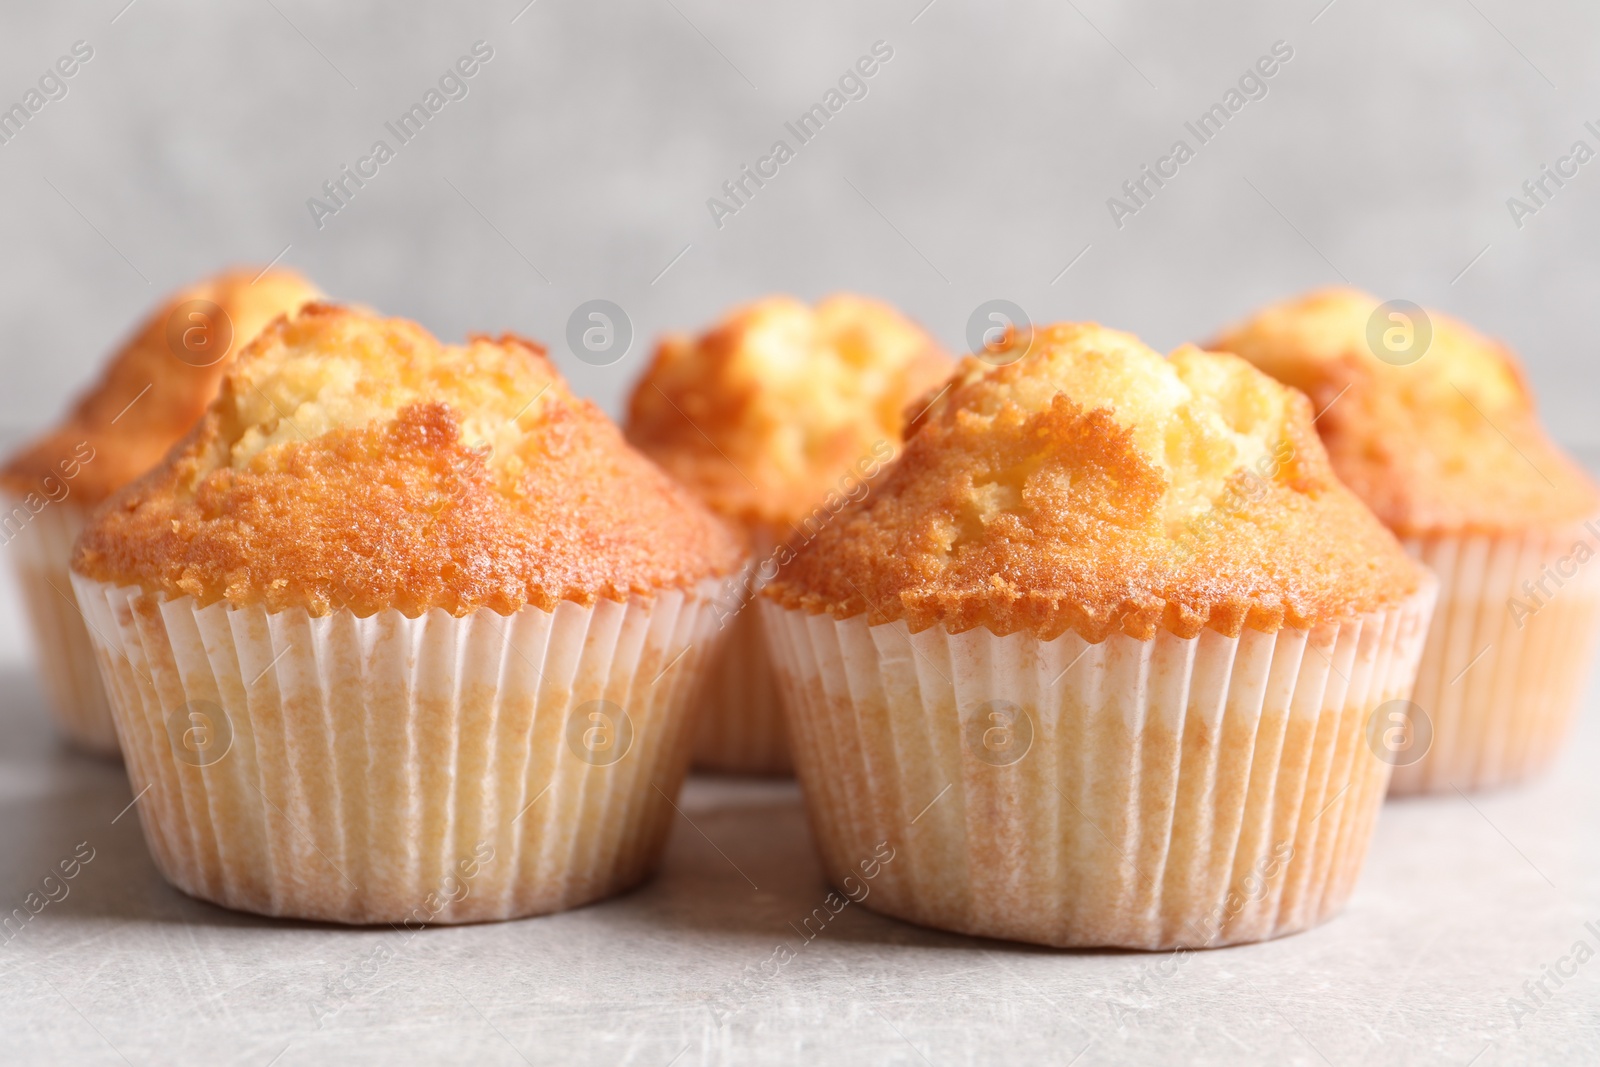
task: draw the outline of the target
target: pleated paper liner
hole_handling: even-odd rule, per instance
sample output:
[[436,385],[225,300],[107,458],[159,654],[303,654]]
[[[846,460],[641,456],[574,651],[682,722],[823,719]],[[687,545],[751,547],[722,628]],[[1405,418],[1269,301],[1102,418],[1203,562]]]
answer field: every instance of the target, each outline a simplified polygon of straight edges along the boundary
[[787,776],[793,774],[793,766],[759,614],[752,605],[727,622],[727,637],[710,669],[710,676],[693,746],[693,763],[697,770],[736,774]]
[[[85,522],[86,510],[69,499],[48,504],[13,533],[8,526],[5,550],[11,554],[31,629],[46,696],[58,726],[71,742],[94,753],[115,756],[119,751],[117,735],[88,632],[74,599],[69,567],[72,547]],[[15,498],[3,497],[6,514],[28,513],[27,506]]]
[[321,617],[159,597],[74,576],[111,694],[147,842],[163,875],[184,892],[225,906],[263,914],[348,923],[450,923],[513,918],[567,909],[623,891],[651,874],[661,855],[688,760],[693,696],[718,636],[708,605],[714,583],[627,602],[561,603],[550,613],[530,606],[508,617],[481,610],[458,619],[438,610],[413,619],[391,609],[362,619],[345,610]]
[[693,765],[696,770],[732,774],[788,776],[793,774],[793,764],[760,617],[751,600],[758,583],[754,578],[763,564],[776,569],[775,552],[781,541],[776,530],[759,526],[750,531],[757,561],[736,583],[725,589],[718,611],[719,622],[729,633],[711,668],[693,747]]
[[892,916],[951,931],[1058,946],[1197,947],[1256,941],[1306,929],[1340,910],[1353,888],[1391,769],[1366,737],[1375,708],[1409,694],[1435,593],[1431,577],[1426,588],[1395,609],[1305,631],[1179,638],[1164,632],[1148,642],[1117,635],[1090,645],[1072,632],[1047,642],[1021,632],[1001,638],[981,628],[954,635],[937,626],[912,635],[903,622],[869,627],[863,616],[842,620],[762,604],[811,820],[829,877],[842,888],[860,887],[863,862],[876,871],[863,903]]
[[1582,694],[1600,620],[1600,561],[1600,521],[1583,526],[1502,536],[1438,536],[1405,541],[1407,551],[1437,573],[1441,586],[1438,606],[1423,655],[1413,698],[1432,733],[1414,742],[1428,747],[1420,758],[1396,767],[1390,791],[1399,794],[1491,788],[1528,780],[1552,764],[1569,732]]

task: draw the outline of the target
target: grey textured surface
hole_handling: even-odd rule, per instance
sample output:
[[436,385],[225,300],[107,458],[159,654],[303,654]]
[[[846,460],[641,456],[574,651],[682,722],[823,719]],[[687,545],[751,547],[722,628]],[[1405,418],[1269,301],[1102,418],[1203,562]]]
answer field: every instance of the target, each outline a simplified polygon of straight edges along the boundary
[[[1587,451],[1600,447],[1593,348],[1600,165],[1587,166],[1519,231],[1504,202],[1600,119],[1600,9],[1570,1],[1525,8],[1504,0],[1173,5],[1086,0],[989,5],[963,0],[716,5],[705,0],[516,0],[460,4],[122,1],[27,6],[10,0],[0,36],[0,105],[7,106],[78,39],[96,55],[0,154],[1,430],[9,437],[45,423],[129,322],[162,292],[222,263],[283,257],[336,295],[416,318],[445,336],[510,329],[548,340],[577,387],[614,411],[658,331],[704,323],[730,302],[782,288],[807,296],[854,287],[897,301],[955,347],[977,303],[1005,296],[1039,319],[1095,317],[1170,348],[1287,291],[1341,280],[1469,316],[1522,350],[1557,436]],[[19,1063],[235,1063],[838,1064],[1121,1063],[1492,1064],[1600,1062],[1600,963],[1587,962],[1533,1015],[1517,1019],[1510,1001],[1600,924],[1599,729],[1592,707],[1556,774],[1523,791],[1390,804],[1351,908],[1327,927],[1275,943],[1199,954],[1175,968],[1158,955],[1053,952],[946,936],[881,918],[853,905],[772,980],[748,978],[825,895],[793,787],[693,781],[662,877],[626,898],[560,916],[416,936],[270,923],[192,902],[161,883],[142,844],[121,769],[64,752],[45,726],[7,567],[0,570],[0,905],[9,911],[82,841],[96,852],[70,889],[0,951],[0,1058]],[[471,85],[319,232],[304,204],[480,38],[496,53]],[[834,121],[719,231],[704,203],[880,39],[895,55]],[[1280,39],[1295,58],[1120,231],[1104,203]],[[616,366],[586,367],[560,343],[572,308],[600,296],[627,308],[637,340]],[[315,1008],[349,975],[356,992],[319,1027]],[[364,977],[380,947],[396,956]]]
[[[121,767],[68,753],[50,735],[21,643],[8,579],[0,593],[0,906],[9,912],[84,841],[95,857],[0,953],[0,1059],[16,1064],[543,1064],[664,1066],[771,1064],[1150,1064],[1591,1064],[1600,1060],[1600,962],[1586,961],[1529,1016],[1510,1003],[1582,940],[1599,949],[1600,847],[1593,829],[1600,810],[1600,723],[1592,707],[1556,774],[1531,788],[1465,800],[1457,795],[1385,806],[1364,876],[1347,911],[1322,928],[1274,942],[1188,955],[1064,952],[945,935],[880,917],[852,903],[808,943],[796,929],[827,895],[793,785],[698,779],[687,786],[663,873],[624,898],[552,917],[407,934],[262,920],[195,902],[163,884],[146,853]],[[774,975],[762,969],[780,944],[796,955]]]
[[[1583,122],[1600,118],[1600,7],[1569,0],[1528,7],[1506,0],[1171,3],[785,0],[738,5],[693,0],[467,0],[461,3],[148,0],[26,5],[8,0],[0,42],[0,102],[10,105],[76,40],[89,40],[96,55],[0,154],[0,331],[5,382],[0,419],[13,433],[46,421],[131,320],[160,293],[226,262],[285,258],[336,295],[416,318],[445,337],[510,328],[551,343],[577,386],[614,412],[660,330],[704,324],[731,302],[781,288],[812,298],[836,288],[858,288],[899,302],[954,347],[979,302],[1008,297],[1037,319],[1092,318],[1136,331],[1163,349],[1200,337],[1265,300],[1344,277],[1377,293],[1466,314],[1523,351],[1559,439],[1597,446],[1593,235],[1600,224],[1600,163],[1588,165],[1518,231],[1504,202],[1581,137],[1600,147]],[[495,59],[320,232],[305,205],[480,38]],[[849,105],[720,231],[704,204],[880,39],[895,53]],[[1281,39],[1295,56],[1140,213],[1117,230],[1104,204]],[[595,296],[620,303],[636,324],[634,351],[611,368],[584,367],[560,343],[570,311]]]

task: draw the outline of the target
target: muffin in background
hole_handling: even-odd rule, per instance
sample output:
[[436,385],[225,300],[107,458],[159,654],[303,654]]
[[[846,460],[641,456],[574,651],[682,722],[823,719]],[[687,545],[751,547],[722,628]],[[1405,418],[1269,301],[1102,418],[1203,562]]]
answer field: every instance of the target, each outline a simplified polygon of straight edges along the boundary
[[762,607],[811,819],[830,876],[846,893],[875,871],[867,906],[939,929],[1060,946],[1204,947],[1270,938],[1310,927],[1339,911],[1354,886],[1391,768],[1363,740],[1373,710],[1409,692],[1433,596],[1433,580],[1331,473],[1305,399],[1235,358],[1184,348],[1167,361],[1131,336],[1094,325],[1061,324],[1010,338],[1018,359],[997,367],[969,358],[907,437],[903,456],[868,497],[827,527],[764,591]]
[[689,701],[717,640],[709,596],[744,563],[737,535],[629,445],[595,405],[574,397],[537,345],[509,336],[448,347],[407,321],[316,304],[270,326],[238,359],[205,417],[167,459],[96,514],[75,548],[73,584],[90,623],[121,737],[147,840],[163,875],[186,893],[243,911],[347,923],[462,922],[538,914],[589,902],[633,886],[656,866],[687,762]]
[[1389,305],[1354,290],[1332,288],[1272,306],[1223,333],[1212,346],[1235,353],[1309,396],[1320,415],[1317,426],[1336,472],[1441,580],[1440,598],[1409,711],[1393,721],[1394,793],[1486,788],[1524,781],[1552,763],[1566,737],[1580,698],[1600,616],[1600,569],[1585,564],[1600,548],[1600,491],[1545,433],[1521,367],[1507,347],[1442,314]]
[[116,490],[155,465],[204,413],[233,357],[276,316],[293,313],[319,293],[292,270],[238,270],[225,272],[174,294],[152,312],[107,363],[100,376],[58,424],[11,456],[0,469],[0,540],[9,546],[32,630],[48,698],[60,728],[71,741],[92,751],[113,755],[118,751],[117,737],[82,616],[72,598],[69,565],[71,547],[91,510]]
[[793,767],[756,612],[744,610],[755,587],[769,579],[794,548],[812,538],[848,502],[867,493],[871,480],[898,453],[907,405],[946,378],[954,363],[926,333],[884,302],[840,293],[810,307],[789,296],[770,297],[733,310],[720,324],[697,338],[673,335],[663,340],[631,398],[626,429],[628,439],[745,532],[759,565],[719,608],[719,620],[730,632],[697,728],[694,762],[700,769],[734,773],[790,774]]

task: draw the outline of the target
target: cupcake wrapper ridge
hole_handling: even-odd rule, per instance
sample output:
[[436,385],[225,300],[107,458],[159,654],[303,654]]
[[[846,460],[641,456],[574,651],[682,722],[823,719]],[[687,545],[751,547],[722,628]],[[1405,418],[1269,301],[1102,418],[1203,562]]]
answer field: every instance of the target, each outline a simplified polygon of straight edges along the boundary
[[563,601],[551,613],[529,606],[507,617],[483,610],[458,618],[437,610],[412,619],[392,609],[362,619],[343,609],[322,617],[161,597],[72,576],[91,625],[149,846],[166,879],[193,896],[249,912],[348,923],[458,923],[552,913],[621,892],[645,878],[658,864],[689,755],[691,701],[719,637],[708,605],[713,585],[586,607]]
[[693,763],[697,770],[737,774],[785,776],[793,774],[793,765],[759,613],[752,604],[727,621],[728,634],[712,666],[694,742]]
[[[120,752],[116,731],[88,631],[73,597],[70,562],[73,545],[85,522],[85,510],[68,499],[48,504],[24,524],[7,543],[33,634],[46,696],[58,726],[71,742],[91,752],[114,756]],[[3,501],[8,513],[23,505],[8,497]]]
[[1146,642],[1118,634],[1093,645],[1071,632],[1048,642],[1020,632],[1002,638],[981,627],[955,635],[937,626],[913,635],[903,621],[870,627],[863,616],[839,620],[763,603],[762,608],[811,820],[830,879],[848,893],[862,862],[891,851],[863,902],[890,915],[946,930],[1057,946],[1202,947],[1260,940],[1308,928],[1340,910],[1353,888],[1391,768],[1368,744],[1368,723],[1377,707],[1409,694],[1435,594],[1431,577],[1423,590],[1395,609],[1304,631],[1179,638],[1165,632]]
[[1496,536],[1439,536],[1406,540],[1405,548],[1440,577],[1440,599],[1419,668],[1413,700],[1431,726],[1431,745],[1419,759],[1395,768],[1390,792],[1402,794],[1493,788],[1527,780],[1551,765],[1570,731],[1582,693],[1600,621],[1600,545],[1599,518],[1579,528]]
[[792,776],[793,764],[768,650],[756,601],[760,588],[776,569],[776,551],[782,542],[779,531],[762,524],[748,530],[754,557],[741,573],[723,587],[717,606],[718,623],[728,634],[711,667],[693,747],[693,765],[696,770],[730,774]]

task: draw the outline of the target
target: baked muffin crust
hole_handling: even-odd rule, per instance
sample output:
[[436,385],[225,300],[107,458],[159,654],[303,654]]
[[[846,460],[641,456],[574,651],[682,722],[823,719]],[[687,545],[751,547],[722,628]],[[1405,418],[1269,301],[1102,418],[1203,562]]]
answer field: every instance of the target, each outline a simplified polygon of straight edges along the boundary
[[[0,471],[0,484],[20,496],[38,489],[83,442],[92,449],[93,460],[78,467],[72,482],[72,494],[86,505],[93,505],[153,466],[194,426],[215,394],[223,374],[246,344],[277,316],[291,313],[320,295],[305,279],[290,270],[274,268],[263,272],[245,269],[226,272],[176,293],[150,314],[105,366],[98,381],[85,391],[60,423],[12,456]],[[229,321],[231,340],[225,351],[180,359],[168,334],[175,312],[190,301],[205,301],[221,309]],[[191,321],[181,316],[175,328],[181,333]],[[215,331],[221,324],[211,322],[203,328]]]
[[1549,437],[1539,422],[1535,401],[1517,358],[1505,347],[1451,317],[1430,311],[1432,342],[1416,362],[1397,366],[1378,359],[1369,347],[1366,324],[1381,302],[1366,293],[1343,288],[1318,291],[1270,307],[1225,332],[1208,346],[1236,353],[1276,378],[1305,392],[1323,414],[1317,425],[1337,475],[1401,536],[1475,532],[1499,533],[1584,519],[1600,509],[1600,494],[1592,481]]
[[529,603],[548,610],[561,600],[626,599],[728,573],[741,564],[739,539],[685,490],[625,443],[616,427],[590,402],[574,397],[538,345],[510,335],[446,347],[415,323],[314,303],[292,320],[278,319],[242,353],[201,422],[164,464],[117,495],[99,512],[78,543],[73,568],[88,577],[213,602],[304,608],[318,615],[346,606],[362,617],[392,607],[412,617],[435,607],[460,616],[483,606],[506,615]]
[[663,340],[631,398],[627,426],[629,439],[697,493],[716,511],[747,526],[787,527],[814,509],[863,458],[880,462],[899,446],[904,406],[950,373],[954,363],[925,332],[885,303],[843,293],[823,299],[814,309],[789,296],[768,297],[737,309],[701,337],[670,336]]
[[865,501],[841,515],[783,569],[766,592],[788,606],[846,617],[866,612],[872,624],[904,619],[914,632],[938,623],[957,633],[982,624],[1001,636],[1024,629],[1049,640],[1070,629],[1095,642],[1116,631],[1147,640],[1161,627],[1187,638],[1208,627],[1233,637],[1245,626],[1266,632],[1310,626],[1392,606],[1418,589],[1423,577],[1390,533],[1334,477],[1315,432],[1309,402],[1237,358],[1185,347],[1166,360],[1130,335],[1091,324],[1059,324],[1009,339],[1026,356],[1000,367],[965,359],[943,394],[911,429],[902,458]]

